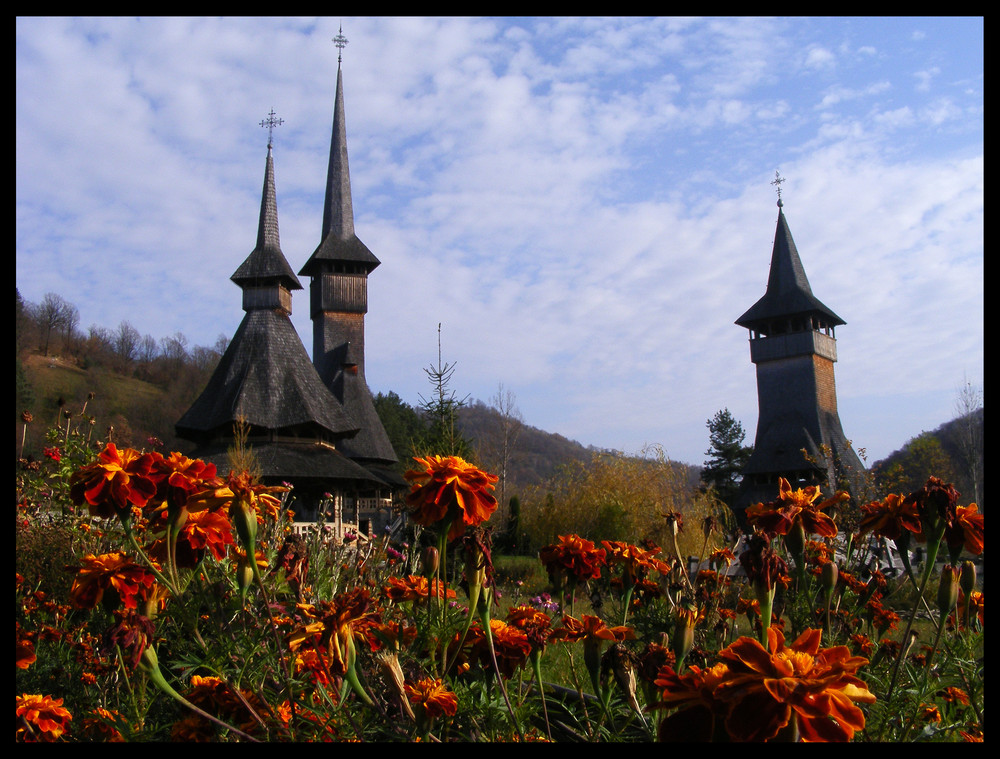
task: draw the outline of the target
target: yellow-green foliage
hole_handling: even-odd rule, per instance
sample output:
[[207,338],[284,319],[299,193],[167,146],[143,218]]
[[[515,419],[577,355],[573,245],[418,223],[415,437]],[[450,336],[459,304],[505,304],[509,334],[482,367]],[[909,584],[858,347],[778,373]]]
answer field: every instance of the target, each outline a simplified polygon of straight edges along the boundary
[[555,541],[559,535],[577,534],[594,541],[615,540],[637,543],[644,539],[651,539],[669,553],[673,551],[671,538],[663,515],[668,512],[682,513],[684,527],[678,536],[678,546],[682,556],[701,554],[703,543],[702,520],[718,509],[715,499],[697,492],[689,482],[683,467],[668,460],[660,447],[644,450],[641,456],[628,456],[618,453],[595,453],[590,463],[571,465],[545,486],[527,493],[523,499],[522,525],[536,547]]

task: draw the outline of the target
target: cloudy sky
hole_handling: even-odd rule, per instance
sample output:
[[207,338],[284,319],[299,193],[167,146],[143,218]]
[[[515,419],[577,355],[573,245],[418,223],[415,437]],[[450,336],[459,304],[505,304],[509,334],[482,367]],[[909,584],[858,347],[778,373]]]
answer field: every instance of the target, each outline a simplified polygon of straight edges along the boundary
[[[444,361],[454,364],[453,391],[488,403],[501,385],[512,394],[526,423],[591,445],[633,453],[657,443],[674,459],[701,464],[708,445],[706,420],[727,406],[753,439],[757,418],[756,380],[745,331],[733,322],[764,293],[776,220],[775,171],[781,172],[784,211],[815,295],[848,323],[838,329],[837,390],[844,431],[872,462],[954,416],[957,392],[964,383],[983,384],[983,19],[913,18],[49,18],[16,21],[16,281],[23,298],[36,303],[52,291],[78,306],[81,328],[129,323],[157,340],[181,332],[194,347],[232,336],[243,317],[240,290],[228,279],[254,247],[268,135],[259,125],[272,108],[283,121],[273,135],[281,249],[297,272],[319,243],[336,74],[338,25],[348,41],[342,61],[356,233],[383,263],[369,277],[366,377],[373,392],[393,391],[414,406],[431,393],[425,368],[437,362],[439,323]],[[307,290],[295,293],[293,322],[311,354]]]

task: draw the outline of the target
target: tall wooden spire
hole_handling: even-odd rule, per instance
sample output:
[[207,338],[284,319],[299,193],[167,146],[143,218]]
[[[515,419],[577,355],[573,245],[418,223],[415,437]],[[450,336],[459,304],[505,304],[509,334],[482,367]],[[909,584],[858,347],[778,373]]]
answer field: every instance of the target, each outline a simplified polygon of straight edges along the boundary
[[[362,428],[357,435],[343,444],[342,449],[349,456],[366,465],[393,464],[398,460],[375,410],[365,376],[365,315],[368,309],[367,294],[368,275],[381,263],[355,233],[348,158],[341,58],[339,54],[332,130],[320,244],[300,271],[300,276],[310,276],[310,316],[313,323],[313,362],[323,382]],[[347,41],[341,33],[333,40],[341,51]]]
[[750,331],[751,360],[756,366],[758,398],[758,421],[753,455],[744,470],[742,488],[735,507],[739,511],[756,502],[776,499],[779,477],[785,478],[795,487],[818,484],[828,496],[834,488],[849,487],[865,468],[843,432],[838,410],[833,365],[838,360],[834,327],[846,323],[813,294],[783,211],[779,193],[779,209],[766,292],[736,323]]

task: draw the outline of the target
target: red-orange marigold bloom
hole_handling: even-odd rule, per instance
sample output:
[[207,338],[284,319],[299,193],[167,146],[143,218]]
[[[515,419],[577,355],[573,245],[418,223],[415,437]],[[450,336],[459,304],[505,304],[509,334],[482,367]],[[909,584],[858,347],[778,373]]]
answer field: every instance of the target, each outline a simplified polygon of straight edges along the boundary
[[405,497],[410,519],[423,526],[430,527],[443,522],[451,524],[446,538],[450,541],[462,535],[467,527],[472,527],[487,521],[497,508],[497,500],[489,491],[493,490],[499,477],[485,472],[459,457],[430,455],[426,457],[413,459],[423,467],[407,471],[404,476],[411,484],[411,492]]
[[813,486],[793,490],[787,479],[779,478],[779,500],[765,504],[759,503],[746,508],[746,517],[750,524],[771,535],[788,535],[796,525],[800,524],[806,534],[815,534],[825,537],[836,537],[837,529],[831,517],[823,513],[824,509],[846,498],[846,494],[840,493],[819,504],[814,503],[821,495],[819,487]]
[[443,680],[438,678],[425,678],[414,683],[405,683],[404,687],[406,695],[410,702],[428,717],[432,719],[442,716],[454,716],[457,712],[458,703],[456,695],[445,686]]
[[126,742],[124,737],[116,725],[123,724],[123,718],[116,712],[99,707],[83,717],[82,733],[88,741],[105,743],[114,742]]
[[337,674],[342,675],[346,673],[353,655],[355,640],[366,641],[366,626],[375,621],[375,614],[369,611],[371,604],[370,592],[365,588],[355,588],[339,594],[330,602],[322,601],[315,608],[307,605],[299,605],[300,609],[319,621],[307,625],[305,629],[292,634],[290,642],[298,639],[301,643],[303,633],[312,634],[317,632],[321,633],[321,644],[328,646],[334,663],[330,670]]
[[[178,452],[173,452],[169,456],[161,458],[157,463],[158,470],[164,475],[157,496],[159,500],[167,500],[175,507],[184,507],[188,505],[189,497],[200,492],[221,487],[223,481],[218,477],[216,466],[203,460],[190,458]],[[191,510],[206,508],[208,503],[192,503]]]
[[70,590],[70,596],[73,606],[80,609],[88,609],[96,607],[102,600],[106,591],[114,590],[125,607],[133,610],[137,609],[137,602],[146,598],[155,584],[155,576],[134,562],[123,552],[118,551],[96,556],[92,554],[85,556]]
[[821,629],[807,630],[789,646],[785,646],[783,633],[771,626],[768,631],[768,649],[754,639],[744,636],[719,653],[720,658],[729,668],[730,673],[716,689],[715,694],[728,708],[725,724],[729,736],[738,741],[767,740],[774,737],[794,718],[801,740],[808,742],[849,741],[865,724],[864,714],[856,703],[874,703],[875,697],[854,673],[869,660],[853,656],[845,645],[821,649]]
[[77,470],[70,478],[70,497],[76,505],[87,504],[91,515],[106,518],[112,517],[118,512],[128,511],[132,505],[143,507],[156,495],[158,482],[165,476],[157,468],[157,464],[162,458],[161,454],[140,452],[128,448],[120,450],[112,443],[108,443],[96,461]]
[[195,552],[208,550],[216,560],[221,560],[225,558],[227,551],[227,547],[235,545],[230,522],[224,511],[203,511],[192,513],[185,524],[177,540],[186,541]]
[[949,686],[939,691],[936,695],[949,703],[957,703],[963,705],[970,705],[970,700],[968,694],[959,687]]
[[582,640],[587,644],[594,644],[603,641],[619,641],[635,639],[635,633],[632,628],[625,626],[608,627],[599,616],[583,615],[581,621],[569,615],[564,615],[561,622],[562,626],[553,630],[548,638],[553,641],[574,642]]
[[662,560],[656,559],[656,552],[645,550],[627,542],[602,540],[602,544],[607,552],[606,559],[608,564],[614,563],[623,565],[623,573],[622,582],[626,589],[634,584],[637,580],[642,579],[649,570],[659,570],[663,564]]
[[72,718],[71,713],[62,706],[63,700],[48,696],[24,694],[16,697],[16,741],[40,741],[49,742],[58,740],[68,729],[68,725]]
[[35,647],[32,638],[34,633],[27,633],[23,631],[20,623],[16,623],[16,669],[28,669],[36,660]]
[[509,608],[507,615],[507,620],[509,624],[525,633],[534,650],[539,651],[543,650],[548,638],[551,625],[551,620],[547,614],[531,606],[522,605]]
[[431,595],[437,598],[457,598],[455,590],[447,589],[443,582],[436,579],[430,581],[424,576],[410,575],[405,578],[389,577],[387,581],[387,585],[383,587],[383,593],[388,600],[395,603],[403,603],[413,601],[419,602],[427,600]]
[[870,532],[877,536],[897,541],[907,532],[917,534],[921,532],[920,517],[916,502],[899,494],[888,494],[884,500],[870,503],[861,507],[862,516],[858,532],[862,535]]
[[983,553],[984,545],[984,515],[978,512],[977,504],[973,503],[966,506],[956,506],[955,517],[952,523],[945,531],[945,539],[955,559],[963,548],[973,555],[979,555]]
[[600,567],[606,563],[606,551],[595,547],[594,543],[575,534],[557,537],[559,542],[545,546],[539,551],[539,558],[551,577],[558,578],[563,572],[571,582],[581,583],[601,576]]
[[670,709],[674,711],[660,722],[657,739],[662,742],[704,742],[713,741],[722,728],[721,724],[725,711],[716,696],[716,688],[730,675],[727,664],[721,663],[705,670],[695,665],[689,666],[684,674],[675,673],[671,662],[661,668],[653,683],[660,692],[660,700],[653,705],[653,709]]
[[231,472],[226,481],[225,487],[216,491],[203,491],[214,499],[226,500],[227,488],[230,495],[228,499],[231,503],[230,514],[242,504],[256,515],[258,523],[262,523],[268,520],[275,520],[280,515],[281,501],[277,494],[288,492],[290,488],[283,486],[269,486],[254,482],[253,477],[245,471],[238,474]]

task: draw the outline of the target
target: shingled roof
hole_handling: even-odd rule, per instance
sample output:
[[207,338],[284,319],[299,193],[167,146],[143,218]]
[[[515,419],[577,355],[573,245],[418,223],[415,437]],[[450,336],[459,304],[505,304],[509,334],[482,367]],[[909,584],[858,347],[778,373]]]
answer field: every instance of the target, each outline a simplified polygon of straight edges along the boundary
[[331,438],[355,434],[359,427],[325,386],[316,372],[288,316],[276,310],[256,309],[247,313],[203,393],[176,425],[177,435],[199,442],[231,431],[234,422],[241,416],[252,426],[272,430],[311,427]]
[[804,314],[819,314],[829,326],[843,325],[844,321],[818,299],[813,294],[779,201],[779,210],[766,293],[734,323],[749,329],[764,324],[770,320]]
[[[332,447],[314,442],[301,442],[261,443],[250,441],[249,446],[263,474],[272,478],[276,476],[295,483],[297,488],[310,484],[331,490],[337,487],[380,487],[386,483],[377,473],[371,472]],[[220,472],[226,472],[229,459],[227,446],[220,443],[199,449],[199,457],[210,463],[215,463]]]

